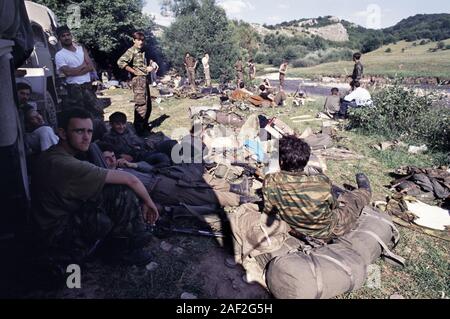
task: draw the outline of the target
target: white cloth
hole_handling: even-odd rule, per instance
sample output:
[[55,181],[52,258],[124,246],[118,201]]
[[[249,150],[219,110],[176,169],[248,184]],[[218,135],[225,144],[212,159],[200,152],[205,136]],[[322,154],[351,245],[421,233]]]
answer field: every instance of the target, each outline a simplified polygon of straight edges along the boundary
[[203,67],[204,69],[208,69],[209,67],[209,58],[207,57],[203,57],[202,60]]
[[153,71],[157,71],[158,68],[159,70],[159,65],[155,62],[153,61],[150,66],[153,68]]
[[354,100],[355,100],[357,106],[368,106],[372,104],[372,99],[369,91],[363,88],[359,87],[360,88],[357,88],[352,92],[346,96],[345,95],[344,100],[350,102]]
[[25,141],[32,154],[39,153],[45,151],[51,147],[51,146],[55,145],[59,142],[59,138],[54,132],[52,128],[48,126],[41,126],[32,132],[25,134]]
[[[73,52],[64,48],[57,52],[55,58],[56,69],[61,73],[60,68],[66,66],[70,68],[76,68],[80,66],[84,63],[84,49],[80,46],[74,45],[76,49],[76,52]],[[66,76],[66,82],[69,84],[81,84],[91,82],[90,72],[80,76]]]

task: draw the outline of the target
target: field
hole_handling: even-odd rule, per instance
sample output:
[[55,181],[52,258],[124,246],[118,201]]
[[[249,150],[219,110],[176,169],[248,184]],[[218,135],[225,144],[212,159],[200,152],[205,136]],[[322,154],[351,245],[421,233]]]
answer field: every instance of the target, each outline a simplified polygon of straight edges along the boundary
[[[424,45],[419,45],[420,41],[410,42],[401,41],[396,44],[392,44],[381,47],[377,50],[364,55],[362,61],[365,67],[364,71],[366,76],[409,77],[436,77],[446,79],[450,79],[450,50],[440,50],[433,52],[428,50],[436,47],[436,42],[432,42]],[[312,67],[306,68],[291,68],[288,73],[289,77],[335,76],[350,75],[353,69],[353,62],[347,62],[342,61],[338,62],[327,63]],[[445,45],[450,45],[450,39],[444,41]],[[390,53],[385,52],[389,47],[392,52]],[[415,47],[412,43],[416,43]]]
[[[174,235],[163,239],[155,238],[149,247],[155,256],[156,268],[150,271],[144,268],[114,267],[92,262],[83,271],[83,285],[81,290],[73,291],[63,290],[37,294],[41,298],[168,298],[178,299],[184,291],[192,293],[200,298],[257,299],[269,298],[269,294],[259,285],[246,285],[241,279],[244,270],[227,268],[223,263],[228,253],[213,239],[199,237]],[[395,252],[407,259],[407,267],[402,269],[379,260],[373,269],[381,272],[380,285],[372,286],[368,284],[362,289],[353,293],[340,296],[339,299],[387,299],[396,294],[406,298],[446,298],[450,297],[449,275],[450,247],[449,243],[406,228],[400,228],[402,238]],[[436,163],[433,154],[412,156],[402,151],[376,151],[369,146],[382,140],[376,138],[363,136],[350,131],[340,131],[338,135],[344,138],[338,143],[364,156],[363,160],[343,162],[327,162],[329,176],[339,184],[346,183],[354,184],[354,174],[361,171],[366,173],[371,179],[375,194],[375,200],[384,200],[390,193],[386,186],[391,180],[388,173],[400,165],[417,165],[427,167]],[[169,136],[174,129],[182,127],[189,128],[188,107],[195,105],[210,105],[217,104],[217,98],[208,98],[196,101],[172,99],[163,101],[160,105],[154,104],[152,120],[164,114],[171,116],[157,129]],[[292,121],[291,117],[302,115],[315,115],[321,108],[323,101],[320,97],[301,108],[287,107],[275,110],[261,110],[268,116],[277,116],[299,132],[310,126],[313,130],[320,126],[320,122],[303,123],[299,124]],[[108,109],[105,118],[114,111],[122,111],[132,116],[131,96],[128,90],[105,91],[105,96],[112,99],[113,104]],[[173,247],[168,250],[162,249],[162,240]]]

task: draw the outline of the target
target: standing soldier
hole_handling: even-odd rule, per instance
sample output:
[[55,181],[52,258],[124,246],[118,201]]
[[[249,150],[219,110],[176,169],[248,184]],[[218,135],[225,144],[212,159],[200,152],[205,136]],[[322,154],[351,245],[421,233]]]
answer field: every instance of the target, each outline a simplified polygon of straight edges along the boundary
[[138,135],[142,136],[149,132],[148,121],[150,117],[152,109],[150,94],[148,85],[147,76],[153,69],[151,66],[147,66],[147,62],[145,52],[143,49],[145,41],[145,35],[141,32],[136,32],[132,34],[134,45],[125,52],[117,61],[119,68],[126,70],[133,75],[132,83],[132,87],[134,95],[135,110],[134,115],[134,127]]
[[234,67],[236,71],[236,75],[237,87],[239,87],[240,81],[241,83],[244,79],[244,67],[242,62],[242,58],[239,58]]
[[203,58],[202,57],[202,62],[204,70],[205,78],[205,84],[207,87],[211,87],[211,80],[210,71],[209,58],[209,54],[207,53],[206,52]]
[[256,78],[256,67],[253,59],[250,59],[247,64],[249,69],[248,71],[249,73],[249,80],[252,81]]
[[195,77],[195,71],[197,66],[197,62],[195,58],[190,55],[190,53],[186,53],[184,61],[184,65],[186,69],[187,74],[190,86],[191,86],[192,90],[195,90],[196,88]]
[[56,31],[58,38],[62,45],[62,49],[56,53],[55,58],[56,69],[61,73],[65,75],[67,92],[67,98],[64,102],[64,108],[68,109],[76,107],[82,108],[88,111],[95,117],[99,117],[103,115],[103,109],[98,105],[96,95],[93,91],[90,72],[94,71],[94,65],[85,48],[74,43],[70,29],[66,26],[60,26]]
[[149,66],[151,67],[150,75],[151,77],[151,82],[153,87],[157,86],[157,73],[159,70],[159,66],[155,60],[151,59],[150,60]]
[[285,82],[286,74],[288,66],[288,62],[286,61],[284,61],[281,65],[279,71],[279,77],[280,85],[280,89],[284,89],[285,87]]
[[357,81],[361,81],[363,76],[363,73],[364,69],[362,64],[360,60],[361,60],[362,54],[359,52],[353,54],[353,59],[354,63],[355,63],[353,72],[351,76],[348,76],[352,78],[351,86],[353,91],[355,88],[353,84],[354,83]]

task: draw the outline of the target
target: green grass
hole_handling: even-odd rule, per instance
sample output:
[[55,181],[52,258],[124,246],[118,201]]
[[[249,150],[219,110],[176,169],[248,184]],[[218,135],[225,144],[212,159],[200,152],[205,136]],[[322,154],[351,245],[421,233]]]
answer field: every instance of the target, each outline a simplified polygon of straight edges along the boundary
[[[436,42],[432,42],[425,45],[419,45],[420,39],[414,47],[412,42],[401,41],[396,44],[390,44],[382,47],[377,50],[364,55],[362,61],[365,67],[364,72],[366,76],[411,77],[431,77],[450,78],[450,50],[440,50],[436,52],[430,52],[429,49],[436,47]],[[353,69],[353,62],[340,61],[340,62],[327,63],[312,67],[306,68],[291,68],[288,72],[289,77],[333,76],[350,75]],[[385,52],[387,48],[391,48],[392,52],[390,54]],[[450,38],[444,41],[446,45],[450,43]]]

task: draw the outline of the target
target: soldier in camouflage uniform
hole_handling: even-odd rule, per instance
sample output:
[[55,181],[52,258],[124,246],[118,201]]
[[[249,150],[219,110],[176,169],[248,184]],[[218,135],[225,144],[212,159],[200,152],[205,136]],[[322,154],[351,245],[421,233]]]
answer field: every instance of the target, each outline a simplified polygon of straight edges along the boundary
[[196,69],[198,62],[195,58],[190,55],[190,53],[186,53],[185,56],[184,61],[184,65],[186,69],[186,71],[191,89],[194,90],[196,89],[195,76]]
[[244,66],[242,60],[242,58],[239,58],[237,62],[236,62],[234,66],[236,73],[236,82],[238,88],[239,86],[239,84],[244,81]]
[[152,107],[147,77],[152,70],[152,66],[147,66],[147,59],[143,50],[145,39],[143,32],[135,32],[133,35],[133,39],[134,45],[125,52],[117,61],[119,68],[124,69],[133,75],[132,83],[132,87],[134,95],[135,110],[134,117],[134,126],[138,135],[145,135],[148,131],[148,122],[152,111]]
[[355,224],[363,208],[371,201],[371,190],[367,177],[361,173],[356,176],[359,189],[351,192],[344,192],[338,196],[333,196],[333,187],[329,178],[322,174],[308,175],[303,170],[309,160],[311,150],[308,144],[293,136],[281,138],[279,147],[281,172],[266,176],[263,189],[264,199],[264,208],[266,213],[276,213],[291,226],[291,233],[297,237],[307,236],[327,241],[335,237],[341,236],[350,231]]
[[109,255],[119,253],[113,257],[132,264],[147,264],[152,257],[140,249],[150,235],[146,230],[144,219],[151,224],[155,223],[159,215],[158,210],[141,182],[134,176],[124,172],[107,170],[79,160],[74,157],[88,151],[92,137],[93,123],[90,114],[84,110],[73,108],[62,113],[59,122],[60,143],[41,154],[34,164],[33,171],[32,192],[33,218],[36,236],[45,253],[56,258],[63,256],[69,262],[82,262],[95,251],[99,243],[112,248]]

